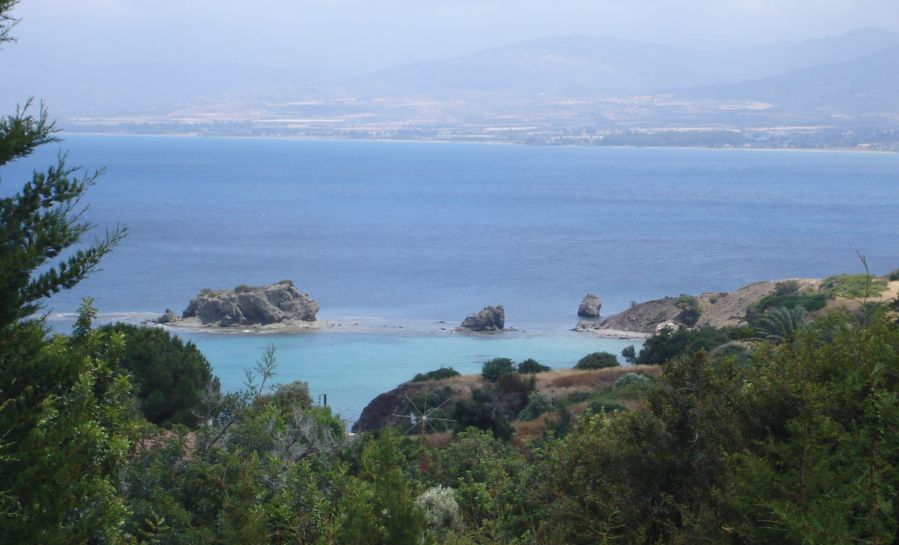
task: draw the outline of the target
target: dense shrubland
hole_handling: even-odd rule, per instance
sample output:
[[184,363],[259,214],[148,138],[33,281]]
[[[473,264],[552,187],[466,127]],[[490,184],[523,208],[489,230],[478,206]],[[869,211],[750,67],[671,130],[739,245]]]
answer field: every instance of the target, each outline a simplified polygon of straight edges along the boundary
[[[770,340],[752,339],[741,354],[690,347],[667,359],[661,379],[625,372],[610,387],[561,402],[540,397],[528,375],[507,364],[457,417],[480,426],[420,437],[386,429],[349,438],[327,408],[314,406],[303,383],[276,385],[275,351],[269,349],[253,368],[244,391],[227,394],[208,387],[200,393],[195,423],[152,423],[143,412],[132,372],[123,364],[127,334],[115,328],[88,328],[90,310],[85,306],[79,328],[71,336],[37,337],[53,364],[95,374],[90,390],[67,390],[97,408],[79,417],[103,432],[77,438],[85,449],[113,457],[86,476],[76,451],[61,459],[53,451],[59,447],[34,419],[6,428],[31,440],[4,443],[4,514],[0,530],[5,541],[30,535],[65,536],[80,530],[83,540],[140,543],[529,543],[548,544],[639,543],[895,543],[899,510],[893,500],[899,483],[899,396],[899,326],[885,308],[859,315],[831,314],[804,325],[792,337]],[[551,413],[559,414],[543,435],[528,442],[514,441],[512,421]],[[93,488],[103,501],[81,502],[83,487]],[[565,406],[586,402],[588,409],[575,417]],[[6,399],[1,414],[9,425],[9,407],[22,401]],[[31,512],[41,489],[43,513]],[[70,518],[80,510],[93,516]],[[21,329],[40,325],[23,321]],[[54,433],[73,433],[69,426]]]

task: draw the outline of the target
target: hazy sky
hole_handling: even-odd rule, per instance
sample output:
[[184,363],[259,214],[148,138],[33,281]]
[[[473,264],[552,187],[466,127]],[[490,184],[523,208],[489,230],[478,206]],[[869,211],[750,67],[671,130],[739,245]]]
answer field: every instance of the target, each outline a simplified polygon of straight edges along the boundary
[[358,73],[414,60],[453,56],[522,39],[576,33],[627,38],[686,46],[739,45],[830,35],[869,25],[899,31],[899,0],[261,0],[236,2],[229,0],[22,0],[14,13],[24,20],[14,31],[20,42],[2,53],[30,59],[50,56],[83,61],[177,61],[310,66],[341,74]]

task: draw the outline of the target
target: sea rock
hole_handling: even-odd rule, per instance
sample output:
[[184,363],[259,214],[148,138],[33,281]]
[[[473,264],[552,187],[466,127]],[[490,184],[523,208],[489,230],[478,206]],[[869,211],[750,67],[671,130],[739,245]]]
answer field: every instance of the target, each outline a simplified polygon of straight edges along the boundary
[[600,316],[600,312],[602,305],[602,301],[600,297],[592,293],[589,293],[585,295],[580,304],[577,313],[579,317],[593,318],[597,318]]
[[164,314],[157,319],[155,323],[162,324],[166,324],[178,321],[181,318],[170,309],[166,307]]
[[471,331],[480,332],[503,330],[504,326],[504,309],[502,305],[488,306],[475,315],[467,317],[461,324],[460,329]]
[[184,318],[197,318],[202,324],[224,327],[238,326],[265,325],[289,321],[315,321],[320,306],[306,294],[299,291],[290,280],[286,280],[274,284],[258,287],[239,286],[233,290],[204,290],[191,301],[183,313]]
[[582,320],[577,323],[574,329],[576,331],[582,332],[585,331],[590,331],[598,329],[598,323],[594,321]]

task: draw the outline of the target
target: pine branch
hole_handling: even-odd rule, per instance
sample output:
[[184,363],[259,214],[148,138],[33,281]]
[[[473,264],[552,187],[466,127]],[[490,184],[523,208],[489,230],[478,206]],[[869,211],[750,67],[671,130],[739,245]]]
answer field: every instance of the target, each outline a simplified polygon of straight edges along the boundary
[[13,42],[16,40],[10,35],[11,29],[20,21],[8,14],[18,2],[18,0],[0,0],[0,44],[7,42]]
[[[50,121],[46,107],[41,103],[38,116],[34,117],[28,113],[33,104],[33,99],[28,99],[24,106],[18,107],[15,114],[0,120],[0,166],[5,164],[15,159],[27,156],[37,147],[44,144],[59,141],[54,133],[58,132],[53,121]],[[2,43],[2,30],[0,30],[0,43]],[[0,21],[0,29],[4,23]]]

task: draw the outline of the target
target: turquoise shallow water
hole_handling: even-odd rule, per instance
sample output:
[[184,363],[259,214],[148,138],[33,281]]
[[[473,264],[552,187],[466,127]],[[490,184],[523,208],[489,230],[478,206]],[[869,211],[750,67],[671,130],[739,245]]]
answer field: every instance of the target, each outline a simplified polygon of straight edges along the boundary
[[[314,400],[321,403],[326,394],[328,405],[350,425],[358,418],[366,404],[379,394],[390,390],[420,373],[449,365],[464,374],[480,373],[483,362],[496,357],[507,357],[517,361],[532,358],[553,368],[570,368],[583,356],[596,351],[607,351],[620,356],[620,351],[628,345],[642,346],[642,340],[603,338],[592,334],[561,330],[532,332],[517,331],[480,335],[438,330],[444,324],[423,324],[419,322],[407,322],[402,332],[394,325],[375,325],[371,328],[383,327],[387,332],[314,331],[295,334],[246,334],[226,332],[200,332],[170,327],[168,331],[196,345],[208,359],[226,392],[244,388],[245,372],[259,360],[270,343],[276,348],[277,367],[274,385],[300,380],[308,383]],[[73,324],[72,315],[53,315],[48,323],[58,332],[69,332]],[[137,323],[148,317],[133,314],[111,315],[99,316],[98,323],[118,321]]]
[[[449,365],[464,374],[480,373],[483,362],[496,357],[507,357],[517,361],[532,358],[553,368],[570,368],[583,356],[593,352],[606,351],[620,356],[620,351],[628,345],[642,346],[642,340],[609,338],[562,329],[535,331],[507,331],[497,334],[470,334],[439,330],[447,324],[405,321],[403,326],[359,319],[365,328],[365,332],[343,331],[336,329],[289,334],[246,334],[235,332],[204,332],[168,327],[169,332],[195,344],[210,362],[225,391],[235,391],[244,387],[245,373],[259,360],[270,343],[276,348],[277,367],[274,385],[300,380],[308,383],[314,400],[319,403],[326,394],[328,405],[350,425],[357,419],[366,405],[379,394],[390,390],[420,373]],[[150,316],[137,314],[100,314],[98,323],[116,322],[139,323]],[[54,330],[65,333],[72,331],[73,315],[50,315],[49,324]]]
[[571,367],[581,357],[591,352],[606,350],[618,354],[625,347],[636,342],[616,339],[607,339],[571,332],[533,334],[509,332],[501,335],[485,336],[458,334],[405,334],[341,333],[324,332],[293,335],[245,335],[194,333],[180,333],[181,336],[194,342],[214,365],[226,389],[241,388],[244,368],[251,367],[259,358],[270,341],[277,349],[278,371],[274,382],[283,383],[298,380],[307,381],[315,399],[327,393],[329,405],[349,423],[355,421],[366,404],[379,393],[387,391],[412,378],[416,373],[450,365],[464,374],[480,372],[483,361],[496,357],[509,357],[517,361],[530,357],[553,367]]

